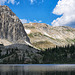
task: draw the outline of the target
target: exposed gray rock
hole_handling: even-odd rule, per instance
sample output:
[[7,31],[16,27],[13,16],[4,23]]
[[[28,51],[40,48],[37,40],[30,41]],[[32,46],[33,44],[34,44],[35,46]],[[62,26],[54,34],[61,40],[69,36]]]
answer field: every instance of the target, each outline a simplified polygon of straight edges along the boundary
[[11,42],[16,43],[21,43],[21,44],[25,43],[25,41],[29,42],[30,44],[30,41],[24,29],[23,25],[19,19],[12,11],[9,7],[4,5],[5,6],[0,6],[0,38],[2,39],[6,39]]
[[[38,62],[37,63],[39,62],[40,64],[42,62],[41,58],[42,60],[42,56],[38,53],[41,52],[37,49],[36,49],[33,47],[32,46],[30,43],[30,41],[27,35],[27,33],[26,33],[24,28],[23,25],[19,19],[12,11],[9,7],[5,6],[0,6],[0,43],[4,44],[5,48],[1,53],[3,55],[2,53],[5,53],[3,58],[0,59],[3,61],[9,61],[10,60],[9,64],[10,63],[13,63],[13,62],[10,61],[14,61],[14,63],[32,63]],[[24,62],[19,62],[22,61]],[[5,43],[6,42],[8,43]]]

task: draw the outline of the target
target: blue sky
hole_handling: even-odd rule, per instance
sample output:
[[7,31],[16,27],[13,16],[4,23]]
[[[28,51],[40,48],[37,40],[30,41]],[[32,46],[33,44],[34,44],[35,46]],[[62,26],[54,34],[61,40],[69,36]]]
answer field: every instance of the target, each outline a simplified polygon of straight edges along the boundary
[[28,21],[29,22],[37,22],[35,21],[39,22],[39,21],[43,23],[51,24],[51,23],[54,19],[58,17],[59,16],[54,15],[52,12],[56,5],[58,1],[59,0],[43,0],[43,3],[42,0],[37,0],[37,3],[36,1],[32,3],[31,2],[30,0],[16,0],[16,2],[20,2],[17,6],[17,4],[8,3],[10,4],[6,3],[4,4],[8,6],[12,9],[12,10],[20,19],[24,19]]
[[1,0],[0,0],[0,4],[2,5],[6,5],[10,7],[8,8],[11,8],[14,13],[19,17],[19,20],[20,18],[22,22],[25,23],[33,22],[44,23],[55,26],[64,26],[62,25],[66,26],[64,25],[74,27],[75,23],[75,14],[72,12],[75,12],[75,0],[3,0],[5,1]]

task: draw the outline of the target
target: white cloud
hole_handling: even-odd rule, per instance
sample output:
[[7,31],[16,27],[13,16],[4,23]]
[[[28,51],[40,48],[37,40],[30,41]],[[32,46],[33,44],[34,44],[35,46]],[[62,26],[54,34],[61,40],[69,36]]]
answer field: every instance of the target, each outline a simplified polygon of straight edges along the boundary
[[17,1],[15,0],[0,0],[0,5],[4,5],[6,3],[10,4],[9,3],[15,4],[16,3],[16,5],[20,4],[20,2],[15,2]]
[[34,0],[29,0],[31,1],[31,5],[34,1]]
[[71,25],[75,23],[75,0],[59,0],[57,5],[56,6],[53,11],[53,14],[60,15],[62,16],[58,18],[52,22],[52,25],[55,26],[62,26],[66,25],[73,26]]
[[43,22],[41,20],[37,21],[38,20],[34,20],[33,22],[39,23]]
[[31,4],[36,3],[40,3],[45,1],[43,0],[38,0],[40,1],[36,0],[30,0]]
[[22,23],[28,23],[27,19],[20,19]]
[[43,20],[39,20],[39,23],[43,22],[41,21]]
[[0,0],[0,5],[2,5],[8,0]]
[[31,4],[32,4],[37,0],[30,0]]
[[8,4],[9,3],[15,4],[15,0],[8,0]]
[[20,3],[21,2],[17,2],[16,5],[19,5]]
[[34,20],[29,22],[30,24],[30,22],[33,23],[41,23],[42,21],[43,20],[36,21],[38,20]]
[[20,19],[23,24],[26,23],[41,23],[42,21],[43,20],[36,21],[38,20],[29,21],[31,20],[24,19]]

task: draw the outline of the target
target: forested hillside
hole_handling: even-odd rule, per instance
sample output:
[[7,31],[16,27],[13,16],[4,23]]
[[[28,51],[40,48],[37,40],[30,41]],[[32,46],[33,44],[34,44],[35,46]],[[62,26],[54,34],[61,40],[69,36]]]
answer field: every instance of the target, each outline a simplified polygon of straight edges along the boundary
[[64,47],[57,47],[56,45],[56,48],[51,48],[53,49],[48,48],[50,49],[45,49],[45,51],[41,51],[41,55],[43,56],[43,64],[74,64],[75,62],[75,44],[70,46],[69,45]]

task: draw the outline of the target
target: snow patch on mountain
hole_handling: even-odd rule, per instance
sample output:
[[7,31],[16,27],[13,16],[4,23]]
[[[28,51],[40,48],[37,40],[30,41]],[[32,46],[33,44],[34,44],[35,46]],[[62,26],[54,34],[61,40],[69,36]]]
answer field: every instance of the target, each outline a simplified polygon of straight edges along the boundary
[[27,29],[25,29],[26,33],[29,34],[30,34],[31,30]]
[[44,32],[43,32],[45,35],[50,37],[50,35],[48,33]]

